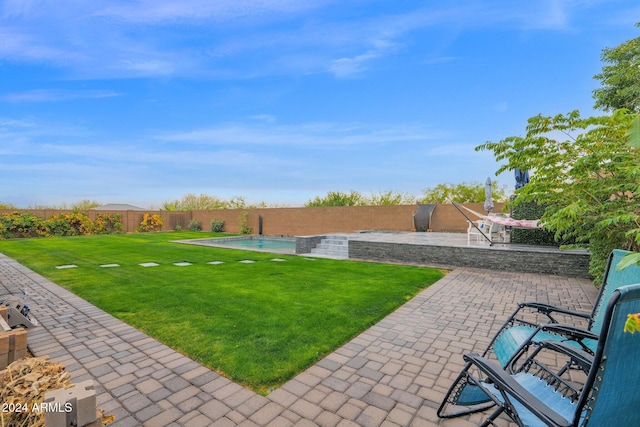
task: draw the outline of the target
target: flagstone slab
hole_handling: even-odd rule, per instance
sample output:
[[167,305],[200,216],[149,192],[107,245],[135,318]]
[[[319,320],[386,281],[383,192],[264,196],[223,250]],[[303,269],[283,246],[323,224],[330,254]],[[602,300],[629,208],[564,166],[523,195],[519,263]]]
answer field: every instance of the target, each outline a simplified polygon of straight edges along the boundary
[[61,265],[54,267],[57,269],[64,269],[77,268],[77,265],[73,264],[68,264],[70,265]]
[[121,265],[114,263],[110,264],[103,264],[99,266],[103,268],[109,268],[118,267]]
[[206,263],[212,265],[217,265],[224,264],[224,262],[222,261],[214,261]]
[[192,263],[186,262],[178,262],[173,264],[176,266],[188,266],[192,265]]
[[248,264],[252,263],[255,263],[255,261],[253,260],[242,260],[238,262]]
[[139,264],[140,266],[145,267],[152,267],[159,266],[159,264],[154,262],[146,262],[148,263],[143,263]]
[[287,261],[285,259],[275,258],[273,259],[271,259],[271,261],[278,262],[283,262]]

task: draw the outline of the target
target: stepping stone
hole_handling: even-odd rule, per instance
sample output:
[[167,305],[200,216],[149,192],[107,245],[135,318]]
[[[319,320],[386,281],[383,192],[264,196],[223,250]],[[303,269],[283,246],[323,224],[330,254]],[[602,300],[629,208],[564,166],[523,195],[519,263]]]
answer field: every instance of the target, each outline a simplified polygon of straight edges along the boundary
[[100,265],[100,267],[107,268],[115,267],[119,267],[121,265],[113,263],[115,264],[106,264]]
[[154,262],[149,262],[147,263],[143,263],[139,264],[140,266],[145,267],[153,267],[158,266],[160,265]]
[[287,261],[285,259],[275,258],[273,259],[271,259],[271,261],[278,262],[283,262]]
[[186,262],[178,262],[173,264],[176,266],[188,266],[192,265],[192,263]]
[[54,267],[57,269],[64,269],[77,268],[77,265],[71,264],[69,265],[61,265]]
[[314,261],[317,259],[313,258],[305,258],[307,257],[303,258],[305,260]]
[[215,265],[224,264],[224,262],[220,261],[211,261],[213,262],[209,262],[206,264]]
[[238,262],[248,264],[251,263],[255,263],[255,261],[253,260],[242,260]]

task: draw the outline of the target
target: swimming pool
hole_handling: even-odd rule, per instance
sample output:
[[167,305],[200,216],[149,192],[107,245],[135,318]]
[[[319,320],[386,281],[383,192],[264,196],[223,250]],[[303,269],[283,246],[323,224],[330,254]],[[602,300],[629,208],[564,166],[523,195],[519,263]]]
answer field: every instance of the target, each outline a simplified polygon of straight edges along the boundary
[[208,246],[219,247],[223,247],[248,250],[271,252],[287,254],[295,254],[296,250],[296,238],[269,237],[259,236],[240,236],[238,237],[198,239],[183,241],[179,243],[185,243]]

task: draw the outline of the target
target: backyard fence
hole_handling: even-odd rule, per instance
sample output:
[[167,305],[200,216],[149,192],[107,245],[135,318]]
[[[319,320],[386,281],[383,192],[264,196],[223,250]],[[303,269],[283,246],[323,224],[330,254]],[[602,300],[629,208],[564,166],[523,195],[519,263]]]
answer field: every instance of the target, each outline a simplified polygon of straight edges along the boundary
[[[417,205],[398,205],[396,206],[346,206],[324,207],[268,208],[234,209],[220,209],[216,210],[175,212],[171,211],[135,210],[118,211],[90,210],[83,211],[90,219],[95,220],[98,214],[120,214],[125,232],[134,232],[141,222],[145,213],[159,215],[163,220],[163,231],[168,231],[188,228],[191,221],[199,221],[204,231],[210,231],[211,220],[224,221],[224,232],[236,233],[251,230],[251,234],[260,234],[276,236],[298,236],[344,232],[348,233],[366,230],[387,231],[414,231],[413,216],[417,209]],[[466,232],[468,224],[465,218],[451,204],[438,204],[431,217],[430,230],[434,232]],[[0,210],[0,213],[28,212],[45,219],[61,214],[71,213],[71,210],[29,209]],[[485,213],[482,202],[464,205],[480,213]],[[504,205],[496,202],[494,212],[500,212]]]

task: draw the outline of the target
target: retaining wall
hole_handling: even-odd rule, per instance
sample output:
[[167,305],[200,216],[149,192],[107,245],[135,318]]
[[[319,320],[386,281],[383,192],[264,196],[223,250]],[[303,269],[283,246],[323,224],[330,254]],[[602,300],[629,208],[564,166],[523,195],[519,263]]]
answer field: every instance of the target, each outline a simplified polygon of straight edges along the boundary
[[525,249],[519,250],[513,247],[505,251],[498,248],[430,246],[410,244],[349,240],[349,258],[354,259],[442,266],[449,267],[476,267],[497,270],[547,274],[584,278],[591,278],[588,273],[589,254],[581,251],[562,251],[551,247],[547,250],[537,247],[535,251]]

